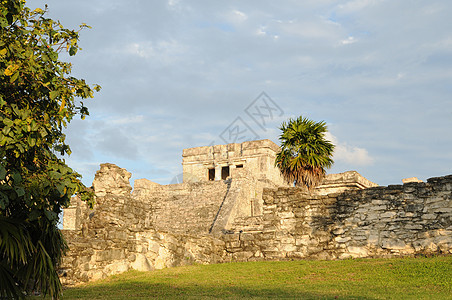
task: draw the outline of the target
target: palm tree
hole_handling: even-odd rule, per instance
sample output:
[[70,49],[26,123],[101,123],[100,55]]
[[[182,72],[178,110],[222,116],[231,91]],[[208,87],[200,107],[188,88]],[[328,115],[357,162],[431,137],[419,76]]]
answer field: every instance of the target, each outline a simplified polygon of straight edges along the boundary
[[320,183],[326,173],[324,169],[332,167],[333,162],[332,155],[335,146],[329,141],[324,138],[327,131],[327,127],[325,121],[316,122],[301,116],[296,119],[289,119],[287,123],[283,122],[280,128],[282,132],[280,136],[281,145],[281,149],[276,157],[275,164],[280,170],[285,180],[290,184],[295,184],[295,186],[303,186],[309,189],[313,188]]
[[67,245],[61,232],[55,223],[44,219],[32,221],[14,219],[0,215],[0,299],[21,299],[35,291],[39,291],[44,295],[49,295],[53,299],[58,299],[61,295],[61,291],[62,287],[58,275],[57,269],[67,248]]

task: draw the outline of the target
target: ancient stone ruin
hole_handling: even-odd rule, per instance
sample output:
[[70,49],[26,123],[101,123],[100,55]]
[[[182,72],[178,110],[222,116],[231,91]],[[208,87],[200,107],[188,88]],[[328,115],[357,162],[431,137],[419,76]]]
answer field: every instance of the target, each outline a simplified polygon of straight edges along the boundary
[[61,267],[62,283],[71,284],[98,279],[132,269],[150,270],[196,263],[218,263],[236,261],[297,259],[339,259],[361,257],[386,257],[422,254],[452,254],[452,175],[429,179],[427,183],[415,181],[381,188],[354,171],[328,175],[317,189],[312,192],[286,185],[274,165],[274,158],[279,148],[269,140],[186,149],[183,152],[183,183],[162,185],[143,179],[135,180],[133,191],[129,181],[132,174],[114,164],[102,164],[94,179],[93,186],[96,197],[96,206],[91,210],[76,197],[64,212],[63,231],[71,248]]

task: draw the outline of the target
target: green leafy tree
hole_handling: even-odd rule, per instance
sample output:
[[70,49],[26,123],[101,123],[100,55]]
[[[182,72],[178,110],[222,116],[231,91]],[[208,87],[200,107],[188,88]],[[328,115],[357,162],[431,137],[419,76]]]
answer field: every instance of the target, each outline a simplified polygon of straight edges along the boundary
[[275,159],[275,164],[280,170],[285,180],[290,184],[295,183],[296,186],[303,186],[311,189],[320,183],[326,173],[325,169],[331,167],[333,163],[332,154],[333,156],[334,145],[329,141],[324,138],[327,131],[327,127],[325,121],[315,122],[301,116],[296,119],[289,119],[287,123],[283,122],[280,128],[282,132],[280,136],[281,148]]
[[[59,22],[45,17],[46,11],[41,9],[31,10],[25,6],[25,0],[0,0],[0,202],[0,298],[22,298],[25,293],[36,290],[55,298],[61,295],[61,285],[57,273],[57,267],[67,246],[63,237],[57,226],[59,213],[70,203],[70,198],[77,193],[92,204],[92,195],[79,180],[81,176],[68,167],[62,157],[70,154],[70,148],[65,142],[63,130],[75,115],[80,115],[83,119],[89,112],[82,102],[75,99],[84,99],[93,97],[93,90],[99,91],[99,86],[90,87],[84,80],[71,77],[71,63],[59,60],[59,54],[66,52],[71,56],[76,54],[78,47],[79,31],[65,29]],[[87,25],[80,25],[81,29]]]

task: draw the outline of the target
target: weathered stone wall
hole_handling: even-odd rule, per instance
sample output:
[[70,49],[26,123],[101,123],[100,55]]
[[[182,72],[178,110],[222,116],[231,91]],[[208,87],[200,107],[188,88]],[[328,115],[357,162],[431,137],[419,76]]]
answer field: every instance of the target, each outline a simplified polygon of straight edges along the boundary
[[190,148],[183,150],[183,162],[182,160],[184,182],[190,182],[209,181],[209,169],[215,169],[215,180],[222,180],[222,167],[229,167],[231,176],[237,169],[244,169],[258,179],[265,180],[269,180],[278,185],[286,185],[280,173],[279,169],[275,167],[274,163],[279,147],[270,140],[266,139],[267,140],[247,141],[239,144],[234,143],[223,145],[218,145]]
[[118,227],[107,227],[101,230],[93,231],[89,230],[86,234],[71,230],[62,230],[69,244],[70,250],[65,257],[60,268],[60,277],[63,284],[70,285],[100,279],[127,271],[131,269],[143,271],[147,271],[196,263],[205,264],[231,261],[225,251],[224,241],[212,237],[200,236],[175,235],[168,233],[152,230],[134,231]]
[[93,185],[96,196],[96,206],[91,211],[79,199],[74,199],[71,208],[78,216],[71,224],[73,230],[64,231],[71,248],[61,267],[62,281],[67,284],[97,279],[132,269],[148,270],[194,263],[214,263],[236,261],[304,258],[315,259],[340,259],[350,257],[369,257],[443,253],[452,254],[452,176],[431,179],[426,183],[409,183],[399,186],[379,187],[326,195],[311,193],[298,188],[276,187],[271,182],[254,178],[244,170],[237,172],[233,178],[225,181],[170,185],[165,187],[146,180],[136,180],[134,192],[129,184],[130,173],[114,165],[104,164],[97,173]]
[[145,185],[143,180],[140,182],[136,182],[134,191],[132,197],[135,202],[141,202],[145,204],[145,209],[147,212],[149,225],[157,230],[182,234],[207,234],[213,223],[216,215],[223,201],[229,195],[230,191],[231,181],[199,182],[190,184],[186,183],[167,185]]
[[340,193],[349,190],[356,190],[368,188],[372,187],[376,187],[379,185],[372,182],[367,179],[355,171],[348,171],[343,173],[333,174],[327,174],[322,181],[320,185],[315,188],[315,193],[319,195],[325,195],[333,193]]
[[[143,270],[150,270],[194,263],[208,263],[225,261],[224,242],[211,236],[195,235],[186,235],[179,233],[171,233],[156,229],[156,220],[152,215],[157,211],[158,205],[149,205],[153,202],[137,189],[135,194],[130,194],[131,188],[129,183],[130,173],[112,164],[103,164],[97,173],[93,185],[96,196],[96,205],[91,211],[79,199],[73,199],[72,205],[82,213],[79,221],[80,227],[73,230],[64,230],[70,249],[63,261],[61,268],[61,276],[63,284],[70,284],[103,278],[109,275],[120,273],[130,269]],[[177,231],[183,227],[182,223],[169,228]],[[147,182],[147,186],[154,185]],[[167,229],[166,225],[160,226]]]
[[[365,190],[349,191],[339,194],[313,196],[300,189],[290,188],[264,189],[264,208],[262,222],[256,222],[256,218],[240,219],[235,233],[224,237],[227,242],[226,249],[236,259],[242,260],[299,258],[332,259],[340,259],[352,257],[380,257],[406,255],[439,253],[452,254],[452,176],[428,179],[428,183],[410,183],[395,186],[370,188]],[[240,224],[256,224],[248,227]]]

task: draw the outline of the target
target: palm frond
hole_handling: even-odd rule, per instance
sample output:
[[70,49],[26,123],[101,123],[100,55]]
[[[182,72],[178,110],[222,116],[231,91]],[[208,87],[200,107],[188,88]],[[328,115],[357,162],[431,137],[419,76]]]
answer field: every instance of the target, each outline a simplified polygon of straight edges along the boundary
[[3,259],[7,259],[9,263],[14,265],[26,263],[27,257],[33,252],[33,247],[30,236],[28,232],[20,221],[0,216],[0,257]]
[[14,272],[4,260],[0,260],[0,299],[23,299],[24,295],[22,291],[17,283],[17,279],[14,275]]
[[43,293],[44,296],[48,294],[52,298],[59,298],[61,291],[61,284],[56,270],[67,248],[66,242],[61,232],[57,227],[55,223],[45,219],[42,219],[30,222],[15,220],[0,216],[0,298],[4,297],[13,299],[23,297],[25,293],[36,289]]
[[334,163],[332,157],[334,146],[330,141],[326,140],[324,136],[327,131],[327,127],[325,121],[316,122],[301,116],[296,119],[289,119],[287,123],[283,122],[280,128],[281,132],[280,138],[281,144],[281,151],[276,155],[275,164],[280,170],[286,181],[290,184],[294,183],[298,186],[304,186],[311,189],[320,183],[326,173],[325,169],[331,167]]

